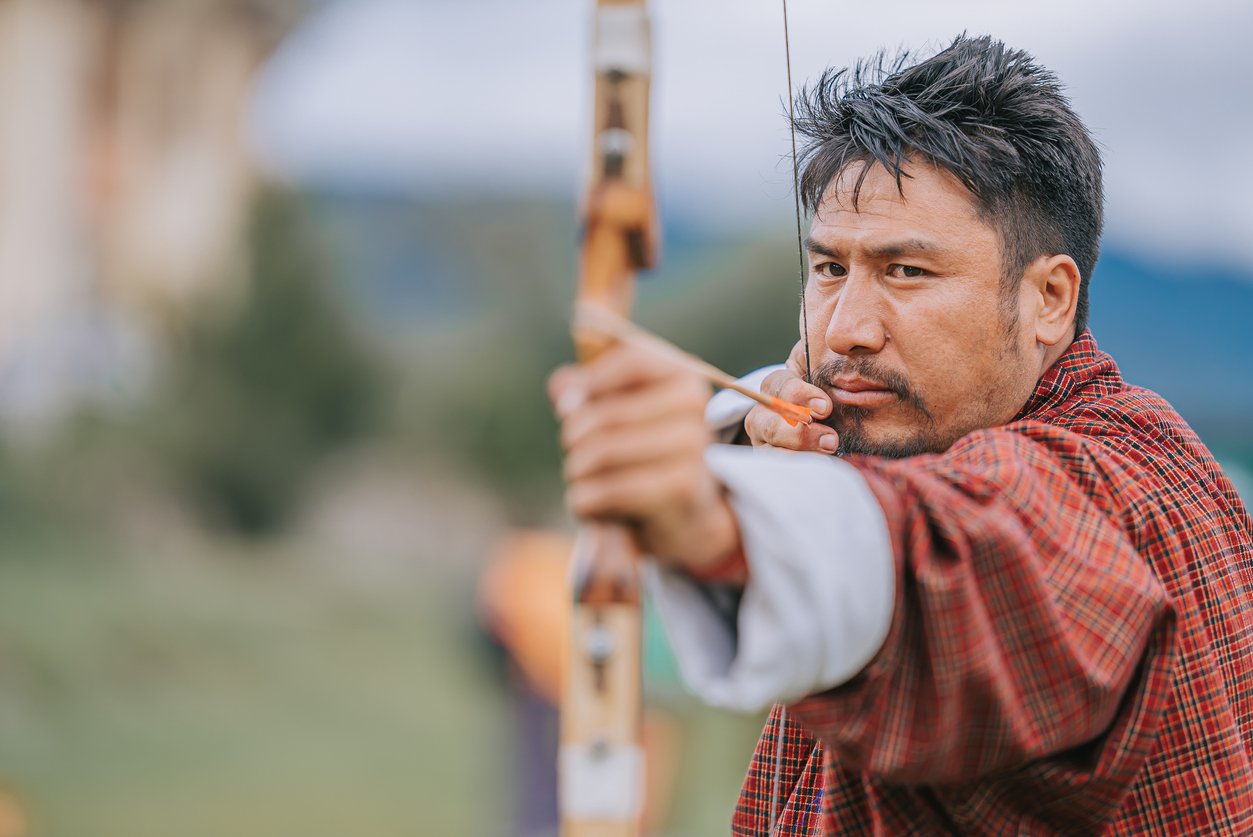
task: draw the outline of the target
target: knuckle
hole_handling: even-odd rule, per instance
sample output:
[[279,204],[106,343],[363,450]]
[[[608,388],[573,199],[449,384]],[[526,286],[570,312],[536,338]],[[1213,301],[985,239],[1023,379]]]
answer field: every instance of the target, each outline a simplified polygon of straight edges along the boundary
[[581,476],[587,476],[602,473],[612,465],[611,450],[601,446],[588,449],[582,456],[579,463]]
[[663,377],[669,370],[650,352],[638,346],[628,343],[620,343],[608,352],[613,358],[616,374],[624,383],[630,381],[648,381]]
[[684,378],[685,385],[684,390],[686,395],[691,399],[693,403],[697,404],[703,409],[704,405],[708,400],[710,396],[710,385],[703,379],[694,375],[689,375]]
[[579,517],[586,517],[591,513],[588,505],[586,492],[579,487],[571,486],[566,493],[566,504],[571,513]]
[[676,474],[674,481],[674,502],[681,508],[686,508],[695,505],[700,494],[701,478],[702,474],[700,469],[696,467],[689,467]]
[[685,446],[698,457],[703,457],[703,452],[710,442],[710,434],[707,428],[702,423],[689,425],[685,434]]
[[789,373],[789,377],[782,389],[783,393],[779,396],[785,400],[794,403],[799,403],[808,399],[808,393],[809,385],[800,378]]
[[559,442],[564,452],[568,455],[574,447],[576,439],[574,423],[568,420],[561,423],[559,434]]
[[699,378],[685,374],[677,378],[665,391],[665,396],[671,405],[671,409],[676,409],[682,412],[698,412],[703,416],[704,409],[709,397],[708,385]]
[[759,406],[751,409],[745,418],[744,422],[746,431],[754,441],[760,440],[764,436],[766,429],[763,422],[763,409]]
[[587,518],[603,515],[610,511],[608,494],[602,481],[586,481],[570,488],[567,493],[567,502],[572,512],[579,517]]
[[590,440],[598,438],[606,431],[606,417],[603,410],[599,409],[594,405],[589,404],[581,407],[574,412],[562,423],[561,440],[565,450],[570,451],[585,444]]
[[558,367],[551,372],[546,382],[546,386],[550,399],[555,400],[560,392],[564,387],[570,375],[570,366],[563,365]]
[[567,457],[577,454],[587,443],[589,437],[584,423],[576,420],[563,423],[560,435],[560,444]]
[[798,429],[787,425],[784,419],[773,412],[763,407],[758,407],[753,411],[759,413],[750,423],[746,420],[746,429],[754,446],[766,446],[800,450],[801,434]]
[[579,480],[604,470],[609,452],[605,445],[590,440],[567,454],[563,468],[563,472],[567,481]]
[[761,390],[763,394],[780,397],[780,391],[782,387],[789,378],[794,377],[790,371],[784,370],[779,370],[770,374],[762,381]]

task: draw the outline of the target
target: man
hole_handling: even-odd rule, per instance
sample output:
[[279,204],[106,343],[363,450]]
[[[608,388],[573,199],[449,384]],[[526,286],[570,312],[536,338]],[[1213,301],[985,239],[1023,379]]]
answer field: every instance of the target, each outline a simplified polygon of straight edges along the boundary
[[703,384],[644,351],[621,345],[585,367],[558,370],[550,386],[562,427],[569,506],[581,516],[628,519],[660,566],[654,588],[686,677],[715,704],[747,710],[778,702],[753,759],[732,827],[741,834],[1017,834],[1245,834],[1253,830],[1253,524],[1230,483],[1191,429],[1158,395],[1126,384],[1087,329],[1087,288],[1097,257],[1102,207],[1099,153],[1050,73],[996,41],[964,38],[919,65],[828,74],[802,97],[796,128],[809,138],[801,194],[812,213],[803,340],[763,390],[816,408],[824,423],[792,429],[771,412],[754,408],[743,425],[757,449],[709,444]]

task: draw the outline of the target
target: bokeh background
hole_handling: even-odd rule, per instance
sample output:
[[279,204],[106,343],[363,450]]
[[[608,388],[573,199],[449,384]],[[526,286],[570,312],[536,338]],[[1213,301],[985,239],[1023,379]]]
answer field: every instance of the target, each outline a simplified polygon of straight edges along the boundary
[[[539,835],[533,753],[549,722],[483,615],[478,579],[519,527],[564,532],[554,426],[541,387],[548,370],[567,359],[578,191],[588,152],[591,0],[0,0],[0,836]],[[960,32],[994,34],[1058,71],[1105,151],[1108,231],[1092,288],[1094,333],[1132,381],[1164,393],[1212,447],[1246,499],[1253,497],[1253,84],[1245,58],[1253,21],[1247,2],[1070,0],[1042,3],[792,0],[792,72],[798,82],[883,47],[934,50]],[[655,0],[654,167],[665,230],[664,264],[642,284],[642,322],[735,374],[781,359],[794,340],[796,284],[782,17],[776,0]],[[683,694],[656,626],[650,627],[647,693],[663,734],[669,800],[651,826],[657,835],[722,835],[762,719],[715,714]]]

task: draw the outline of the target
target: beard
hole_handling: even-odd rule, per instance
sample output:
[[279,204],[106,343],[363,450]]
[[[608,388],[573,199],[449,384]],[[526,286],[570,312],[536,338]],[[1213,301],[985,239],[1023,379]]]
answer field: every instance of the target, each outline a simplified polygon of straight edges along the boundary
[[[961,438],[971,432],[996,425],[999,421],[996,406],[1006,400],[1009,387],[1007,380],[989,381],[982,391],[970,395],[968,410],[944,427],[940,426],[927,406],[924,394],[916,389],[905,376],[889,368],[874,355],[864,356],[839,356],[820,365],[812,374],[812,383],[831,395],[835,378],[851,374],[890,391],[897,396],[899,407],[907,412],[912,431],[903,438],[874,439],[864,424],[870,412],[865,408],[840,404],[832,398],[833,409],[830,416],[816,421],[835,430],[840,438],[836,455],[859,454],[898,459],[929,453],[943,453]],[[1008,368],[1020,363],[1022,356],[1017,340],[1019,317],[1014,294],[1007,293],[1002,296],[999,313],[1004,338],[999,351],[999,360]]]
[[953,443],[941,438],[934,419],[920,395],[903,375],[885,367],[873,357],[841,357],[825,362],[812,372],[813,384],[830,394],[835,378],[851,374],[892,392],[897,397],[899,406],[911,414],[916,430],[905,438],[875,440],[865,429],[865,420],[870,411],[862,407],[841,404],[832,398],[832,414],[818,421],[836,430],[839,439],[837,455],[860,454],[899,459],[926,453],[941,453]]
[[[898,399],[897,408],[905,411],[909,431],[904,436],[878,438],[865,426],[872,411],[865,408],[840,404],[832,398],[833,409],[829,416],[817,421],[836,430],[839,437],[837,455],[858,454],[898,459],[929,453],[943,453],[966,434],[1002,423],[1022,406],[1018,402],[1011,411],[1004,406],[1012,399],[1012,379],[1008,377],[985,381],[983,386],[966,399],[966,409],[940,426],[927,404],[925,394],[912,385],[906,377],[885,365],[877,356],[838,356],[814,369],[812,383],[831,395],[834,379],[851,374],[892,392]],[[1007,371],[1024,359],[1011,331],[1017,317],[1002,312],[1007,338],[998,351],[1000,362]]]

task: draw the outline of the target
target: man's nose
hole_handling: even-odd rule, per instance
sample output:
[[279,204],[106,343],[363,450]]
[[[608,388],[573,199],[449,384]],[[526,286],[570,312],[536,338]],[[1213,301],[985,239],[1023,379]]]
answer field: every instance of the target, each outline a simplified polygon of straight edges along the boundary
[[882,316],[883,311],[878,291],[878,284],[871,276],[849,276],[838,297],[826,333],[826,343],[831,350],[840,355],[873,354],[882,350],[887,338]]

